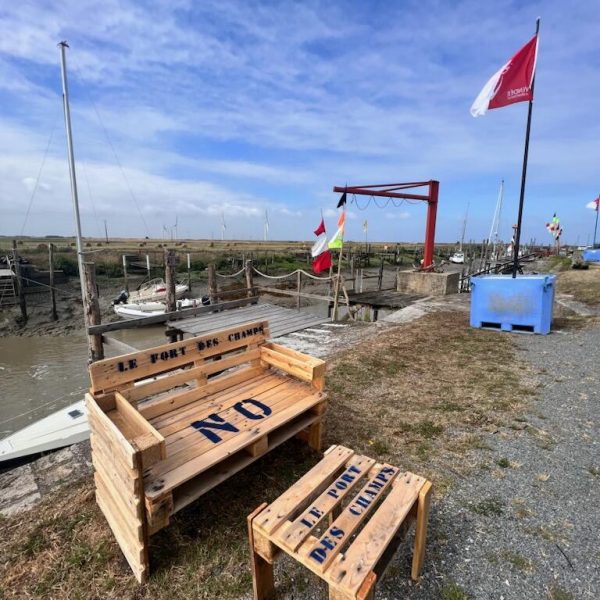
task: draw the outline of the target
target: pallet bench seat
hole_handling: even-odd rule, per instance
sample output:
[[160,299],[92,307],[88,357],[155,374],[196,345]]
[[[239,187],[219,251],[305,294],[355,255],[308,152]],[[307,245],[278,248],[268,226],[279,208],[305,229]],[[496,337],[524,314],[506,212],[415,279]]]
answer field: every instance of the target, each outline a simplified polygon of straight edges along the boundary
[[431,483],[423,478],[388,464],[382,464],[342,446],[332,446],[319,463],[271,504],[262,504],[247,519],[252,564],[254,599],[259,600],[274,599],[273,561],[283,551],[328,583],[330,600],[374,598],[375,582],[381,577],[412,522],[416,521],[414,549],[411,576],[417,581],[423,565],[431,490]]
[[85,396],[91,431],[92,456],[97,501],[138,581],[144,582],[149,575],[148,537],[167,526],[172,515],[267,452],[294,436],[304,439],[313,449],[321,450],[322,418],[326,405],[324,386],[325,362],[269,342],[268,321],[257,321],[90,364],[91,391]]

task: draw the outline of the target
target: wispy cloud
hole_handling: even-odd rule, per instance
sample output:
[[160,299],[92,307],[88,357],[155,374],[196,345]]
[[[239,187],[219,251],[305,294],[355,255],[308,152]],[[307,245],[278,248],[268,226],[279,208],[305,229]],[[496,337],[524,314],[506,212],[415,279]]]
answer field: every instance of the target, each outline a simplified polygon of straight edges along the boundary
[[[209,235],[213,211],[228,210],[243,234],[243,219],[258,219],[265,207],[272,208],[281,237],[301,236],[298,220],[337,200],[330,190],[334,184],[440,179],[441,185],[438,238],[454,239],[456,218],[470,199],[482,238],[493,210],[497,185],[502,176],[507,182],[507,216],[515,202],[523,147],[524,105],[498,110],[475,122],[467,109],[485,80],[532,34],[535,17],[541,13],[543,22],[531,149],[525,235],[532,236],[544,227],[536,221],[550,199],[563,213],[566,233],[586,228],[586,214],[573,208],[575,201],[597,193],[597,153],[600,123],[596,117],[599,89],[595,2],[583,0],[566,12],[560,1],[521,3],[507,0],[486,4],[470,0],[445,4],[412,0],[373,7],[370,3],[296,3],[153,1],[134,3],[66,0],[60,3],[10,3],[3,7],[0,22],[0,100],[5,108],[0,122],[2,185],[0,201],[16,214],[29,199],[22,179],[35,177],[51,130],[61,113],[57,42],[66,38],[72,47],[68,54],[77,158],[85,163],[97,210],[122,212],[132,235],[139,235],[139,215],[123,198],[128,193],[113,148],[143,206],[159,221],[170,208],[188,216],[209,215],[194,227],[200,237]],[[62,132],[57,132],[41,181],[32,210],[44,210],[44,193],[48,193],[57,216],[39,223],[69,232],[68,183]],[[398,234],[383,211],[367,210],[372,236],[396,239]],[[415,239],[422,235],[418,207],[414,219],[404,219]],[[15,232],[15,222],[3,218],[0,233]]]

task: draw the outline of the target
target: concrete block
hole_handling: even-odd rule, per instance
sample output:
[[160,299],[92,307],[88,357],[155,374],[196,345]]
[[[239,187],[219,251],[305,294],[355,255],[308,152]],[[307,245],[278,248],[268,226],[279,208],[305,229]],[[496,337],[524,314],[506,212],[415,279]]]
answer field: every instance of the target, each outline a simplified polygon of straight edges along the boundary
[[411,271],[400,271],[397,275],[397,291],[403,293],[418,294],[428,296],[439,296],[458,293],[460,273],[438,273]]

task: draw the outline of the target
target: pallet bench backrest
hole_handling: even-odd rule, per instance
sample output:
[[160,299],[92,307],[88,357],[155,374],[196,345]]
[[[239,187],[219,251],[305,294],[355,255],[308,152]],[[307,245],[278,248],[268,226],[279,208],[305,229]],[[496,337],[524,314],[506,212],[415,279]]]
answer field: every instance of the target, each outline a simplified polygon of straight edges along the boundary
[[[257,365],[260,358],[260,346],[264,344],[269,337],[268,321],[254,321],[227,329],[201,335],[180,341],[96,362],[89,366],[92,395],[101,395],[116,391],[129,390],[128,399],[132,401],[146,396],[149,392],[156,393],[185,382],[193,378],[204,379],[209,375],[240,364],[256,361]],[[179,372],[138,387],[133,387],[136,382],[167,374],[171,371]],[[181,369],[188,366],[192,367],[182,372]]]

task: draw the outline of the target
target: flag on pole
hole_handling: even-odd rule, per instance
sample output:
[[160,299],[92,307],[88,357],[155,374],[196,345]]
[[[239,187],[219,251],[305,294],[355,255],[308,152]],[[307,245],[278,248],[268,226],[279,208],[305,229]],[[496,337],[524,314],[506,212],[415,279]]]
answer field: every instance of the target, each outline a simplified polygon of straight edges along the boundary
[[600,195],[599,197],[592,201],[586,204],[586,207],[594,210],[598,212],[600,209]]
[[347,200],[347,196],[346,192],[344,192],[341,197],[337,205],[337,208],[340,208],[346,205]]
[[560,226],[560,221],[555,212],[550,223],[546,223],[546,227],[549,233],[556,239],[558,239],[562,233],[562,230]]
[[343,240],[345,224],[345,220],[346,212],[344,208],[338,220],[338,228],[336,232],[329,242],[328,247],[331,249],[342,249],[343,245]]
[[475,100],[471,108],[471,113],[474,117],[483,116],[489,110],[506,106],[515,103],[532,100],[533,96],[532,87],[536,64],[538,47],[538,33],[529,41],[505,64],[487,82]]
[[329,269],[332,265],[332,258],[331,253],[328,248],[324,220],[322,219],[320,224],[314,232],[317,237],[317,239],[311,250],[311,255],[313,258],[312,266],[313,270],[317,274],[324,270]]

